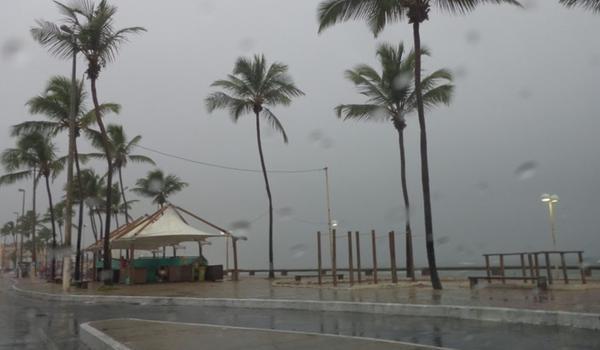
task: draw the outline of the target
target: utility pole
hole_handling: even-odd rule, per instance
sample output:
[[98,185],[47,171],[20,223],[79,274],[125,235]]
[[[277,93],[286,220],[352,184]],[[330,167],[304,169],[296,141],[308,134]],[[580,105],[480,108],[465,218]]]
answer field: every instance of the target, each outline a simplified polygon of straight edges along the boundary
[[[331,210],[330,195],[330,190],[329,179],[328,168],[326,165],[323,169],[325,173],[326,197],[327,213],[328,227],[330,251],[331,260],[331,264],[332,270],[335,265],[334,256],[333,251],[334,253],[334,247],[333,249],[334,242],[332,224]],[[334,284],[336,281],[337,276],[333,276],[334,280]]]

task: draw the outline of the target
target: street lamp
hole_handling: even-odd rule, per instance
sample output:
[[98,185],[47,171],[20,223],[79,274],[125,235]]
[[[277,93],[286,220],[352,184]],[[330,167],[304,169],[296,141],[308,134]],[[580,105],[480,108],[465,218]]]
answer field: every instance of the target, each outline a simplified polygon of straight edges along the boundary
[[[18,191],[22,193],[22,203],[21,220],[24,221],[25,219],[24,215],[25,205],[25,196],[26,192],[25,189],[19,188]],[[20,242],[19,255],[20,257],[19,260],[20,265],[23,262],[23,243],[24,237],[23,239],[24,233],[22,229],[21,232]],[[20,267],[19,265],[18,272],[19,270],[19,276],[21,276]]]
[[540,198],[540,200],[548,205],[550,223],[552,242],[553,240],[553,248],[556,252],[557,248],[557,239],[555,225],[556,218],[555,217],[555,209],[554,207],[556,203],[558,203],[559,199],[558,195],[554,194],[550,194],[544,193]]

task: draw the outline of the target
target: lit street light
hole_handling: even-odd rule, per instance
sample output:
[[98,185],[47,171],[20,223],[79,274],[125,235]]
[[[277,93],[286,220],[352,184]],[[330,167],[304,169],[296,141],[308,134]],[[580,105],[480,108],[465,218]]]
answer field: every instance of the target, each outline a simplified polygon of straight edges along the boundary
[[553,242],[553,248],[556,252],[557,248],[557,239],[555,225],[555,209],[554,207],[556,203],[558,203],[559,199],[558,195],[554,194],[550,194],[544,193],[540,198],[542,202],[547,203],[549,212],[550,226],[551,230],[551,234]]

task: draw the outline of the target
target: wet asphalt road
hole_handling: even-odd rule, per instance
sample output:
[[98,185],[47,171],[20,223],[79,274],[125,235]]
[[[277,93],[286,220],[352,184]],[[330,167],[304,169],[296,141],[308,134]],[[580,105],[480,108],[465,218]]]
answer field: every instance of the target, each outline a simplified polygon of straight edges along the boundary
[[497,323],[435,318],[390,316],[346,313],[331,313],[300,311],[235,309],[208,307],[192,307],[63,303],[51,302],[23,297],[10,290],[6,280],[0,280],[0,349],[86,349],[78,341],[78,325],[84,322],[103,319],[131,317],[145,319],[226,325],[326,333],[388,339],[453,348],[462,350],[501,349],[519,350],[524,349],[591,349],[600,349],[600,332],[566,328],[512,325]]

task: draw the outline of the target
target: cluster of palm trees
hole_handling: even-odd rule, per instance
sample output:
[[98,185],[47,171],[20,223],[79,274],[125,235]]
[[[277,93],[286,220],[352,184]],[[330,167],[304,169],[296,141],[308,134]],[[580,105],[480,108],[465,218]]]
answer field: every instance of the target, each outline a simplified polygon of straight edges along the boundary
[[[16,239],[15,233],[19,232],[30,238],[32,260],[36,263],[36,253],[46,245],[43,238],[40,242],[36,234],[50,237],[53,250],[65,243],[62,231],[67,217],[74,214],[76,210],[71,210],[68,216],[65,199],[55,204],[50,185],[64,169],[67,156],[58,156],[54,138],[68,130],[71,105],[71,94],[73,86],[67,77],[52,77],[41,94],[30,99],[27,103],[30,113],[43,115],[46,119],[26,121],[12,127],[12,136],[17,137],[16,146],[3,152],[0,161],[8,173],[0,177],[0,185],[10,184],[27,179],[33,179],[33,208],[25,217],[16,224],[12,222],[5,224],[2,233]],[[119,215],[123,215],[127,224],[131,219],[129,209],[136,200],[127,200],[122,171],[130,162],[156,164],[147,156],[134,154],[134,150],[141,140],[140,134],[129,140],[122,126],[109,123],[106,128],[109,141],[108,147],[112,170],[117,172],[119,181],[111,185],[111,192],[120,194],[111,198],[111,204],[109,210],[103,205],[108,187],[107,174],[99,174],[93,168],[82,169],[81,165],[93,159],[107,159],[106,152],[80,154],[79,149],[80,141],[76,142],[74,155],[76,171],[76,175],[70,189],[65,188],[65,192],[72,193],[78,207],[78,222],[71,226],[77,230],[77,249],[74,279],[79,279],[81,271],[81,247],[84,215],[87,207],[87,214],[94,240],[103,239],[110,228],[103,227],[102,215],[112,217],[119,227]],[[94,110],[86,110],[85,105],[87,94],[81,81],[76,83],[75,88],[77,114],[75,120],[77,141],[83,134],[92,146],[99,150],[103,150],[100,132],[93,128],[95,120]],[[137,186],[131,190],[140,195],[155,198],[155,187],[160,191],[160,199],[163,204],[168,196],[180,190],[186,185],[173,175],[165,176],[161,170],[153,170],[144,178],[137,180]],[[48,201],[48,212],[44,218],[40,220],[36,211],[36,194],[38,183],[40,179],[44,180]],[[120,105],[113,103],[99,104],[99,110],[106,116],[109,112],[119,113]],[[55,264],[53,260],[51,276],[54,276]],[[22,226],[21,221],[29,223]]]
[[[50,183],[63,169],[67,169],[66,201],[61,214],[67,231],[77,227],[77,248],[76,279],[78,271],[84,207],[86,206],[95,239],[104,239],[104,268],[110,269],[109,233],[111,229],[111,219],[123,214],[127,223],[130,219],[129,210],[132,202],[126,199],[123,170],[129,162],[154,163],[149,157],[131,154],[141,136],[128,140],[121,125],[105,125],[104,117],[110,113],[120,113],[120,104],[99,102],[97,83],[104,68],[116,59],[120,47],[133,34],[144,32],[142,27],[114,28],[114,16],[117,9],[104,0],[97,3],[82,0],[72,6],[56,2],[63,18],[60,24],[41,20],[31,32],[34,38],[54,55],[64,59],[73,59],[73,78],[57,77],[50,79],[44,93],[31,99],[27,104],[32,114],[42,114],[48,118],[43,121],[29,121],[13,126],[12,134],[17,138],[16,147],[5,151],[0,159],[9,174],[0,177],[0,184],[12,183],[24,179],[33,179],[33,198],[31,240],[33,255],[36,249],[36,224],[35,194],[39,180],[44,180],[48,198],[52,245],[56,247],[56,207],[53,202]],[[443,68],[423,77],[422,58],[430,52],[421,46],[420,27],[429,19],[432,6],[449,14],[465,14],[485,3],[520,5],[517,0],[323,0],[318,8],[319,33],[336,24],[351,20],[365,20],[375,37],[391,23],[405,21],[412,25],[413,47],[407,54],[403,44],[380,44],[376,52],[380,65],[379,69],[362,64],[346,71],[346,77],[366,100],[355,104],[342,104],[334,108],[337,116],[344,120],[389,121],[397,131],[400,153],[400,176],[406,215],[407,275],[414,278],[412,246],[412,231],[409,214],[410,202],[407,191],[404,132],[409,114],[417,113],[420,132],[421,179],[428,264],[433,288],[442,289],[435,262],[425,110],[443,104],[449,104],[453,93],[452,75]],[[265,122],[282,135],[284,143],[289,142],[284,127],[271,108],[279,105],[288,106],[294,98],[304,95],[289,76],[287,65],[279,62],[268,64],[263,54],[249,58],[241,57],[236,61],[232,73],[212,84],[215,89],[205,100],[208,112],[226,108],[235,123],[246,113],[254,116],[259,157],[268,200],[269,214],[269,277],[274,278],[273,255],[273,203],[263,151],[260,124]],[[149,173],[147,178],[138,180],[132,192],[152,198],[157,205],[164,205],[169,194],[179,191],[187,185],[178,178],[156,170]],[[82,82],[75,79],[77,54],[84,57],[87,67],[85,74],[90,83],[92,108],[87,110],[84,103],[88,97]],[[566,7],[580,6],[600,13],[600,0],[560,0]],[[69,138],[68,156],[58,156],[53,138],[66,131]],[[104,159],[107,170],[100,175],[91,170],[79,167],[91,159]],[[79,154],[77,140],[83,133],[99,153]],[[79,203],[78,224],[72,225],[72,203]],[[15,232],[14,224],[6,226],[6,232]],[[65,243],[70,244],[70,234],[65,233]],[[118,183],[113,182],[115,171],[118,175]]]

